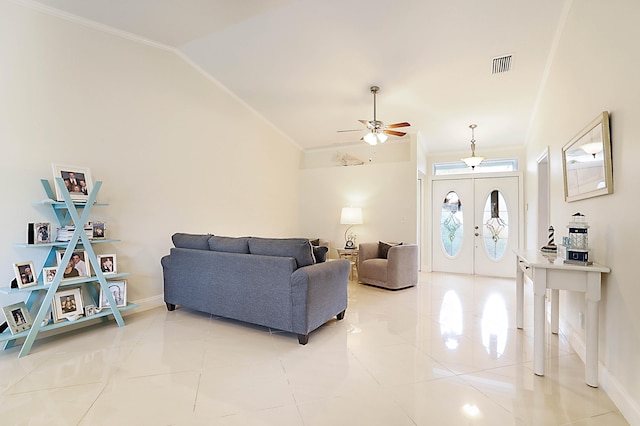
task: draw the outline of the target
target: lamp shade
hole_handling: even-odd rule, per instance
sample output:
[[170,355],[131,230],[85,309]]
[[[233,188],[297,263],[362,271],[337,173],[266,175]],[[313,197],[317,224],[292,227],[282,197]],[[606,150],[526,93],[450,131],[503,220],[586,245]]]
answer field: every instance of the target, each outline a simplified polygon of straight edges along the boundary
[[362,209],[358,207],[343,207],[341,213],[341,217],[340,222],[341,224],[352,225],[361,224],[363,223],[362,214]]

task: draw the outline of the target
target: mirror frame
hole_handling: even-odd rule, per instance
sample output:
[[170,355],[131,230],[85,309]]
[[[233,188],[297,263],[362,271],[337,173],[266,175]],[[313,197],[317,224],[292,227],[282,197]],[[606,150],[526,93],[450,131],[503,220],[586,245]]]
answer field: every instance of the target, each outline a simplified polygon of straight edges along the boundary
[[[584,199],[613,193],[613,182],[612,161],[609,116],[608,111],[604,111],[564,146],[562,152],[563,173],[564,181],[564,193],[566,202],[571,202]],[[598,126],[602,126],[602,142],[603,146],[602,153],[602,166],[605,186],[591,190],[580,191],[579,188],[570,194],[570,189],[568,183],[569,164],[567,152],[575,150],[579,147],[589,142],[590,132]]]

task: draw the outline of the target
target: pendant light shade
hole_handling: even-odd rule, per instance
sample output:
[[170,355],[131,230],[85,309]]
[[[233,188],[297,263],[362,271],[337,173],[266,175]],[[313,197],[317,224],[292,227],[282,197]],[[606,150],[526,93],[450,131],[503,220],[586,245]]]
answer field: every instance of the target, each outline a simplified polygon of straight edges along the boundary
[[462,162],[463,160],[467,166],[473,169],[477,166],[481,164],[485,157],[475,155],[475,144],[474,131],[477,126],[476,124],[469,125],[472,131],[471,144],[471,156],[469,157],[462,158]]

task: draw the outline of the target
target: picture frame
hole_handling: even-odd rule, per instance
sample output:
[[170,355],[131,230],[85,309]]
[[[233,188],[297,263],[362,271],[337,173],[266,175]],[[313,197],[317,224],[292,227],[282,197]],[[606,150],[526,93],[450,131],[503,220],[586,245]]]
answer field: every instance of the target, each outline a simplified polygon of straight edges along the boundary
[[53,266],[51,267],[45,267],[44,266],[42,276],[43,274],[43,285],[47,286],[51,284],[53,281],[57,272],[58,268],[58,266]]
[[101,255],[97,255],[97,260],[103,275],[112,275],[117,273],[117,259],[115,254],[105,254]]
[[[127,303],[127,280],[112,280],[107,282],[109,290],[113,294],[117,307],[125,307]],[[110,305],[107,299],[102,286],[100,288],[100,296],[99,309],[107,308],[111,306]]]
[[87,304],[89,305],[85,305],[84,309],[85,313],[85,317],[89,317],[94,315],[97,313],[96,310],[96,306],[93,304]]
[[[68,264],[64,265],[64,269],[63,278],[86,277],[91,277],[91,270],[86,251],[82,250],[74,250]],[[57,250],[56,256],[58,267],[63,267],[61,264],[62,258],[64,256],[65,250]]]
[[104,222],[90,222],[90,223],[92,230],[92,239],[103,239],[106,237],[106,233],[105,224]]
[[27,244],[46,244],[51,243],[51,222],[36,222],[28,224],[27,239]]
[[612,149],[611,145],[609,115],[608,111],[603,111],[563,147],[562,156],[565,201],[570,202],[613,193]]
[[34,265],[32,261],[26,261],[28,262],[14,263],[13,266],[17,283],[19,288],[25,288],[37,285],[38,281]]
[[52,303],[52,309],[54,320],[54,322],[59,322],[68,319],[75,319],[80,315],[84,314],[82,295],[80,287],[71,289],[59,291],[54,295]]
[[54,178],[54,183],[56,198],[57,201],[65,201],[61,190],[55,181],[55,178],[59,177],[63,179],[66,185],[72,200],[77,201],[87,201],[88,195],[93,188],[93,183],[91,173],[89,168],[80,166],[66,165],[57,164],[53,163],[52,166]]
[[12,335],[25,331],[30,329],[33,323],[31,317],[24,301],[3,307],[3,311],[5,315],[8,327],[9,327]]

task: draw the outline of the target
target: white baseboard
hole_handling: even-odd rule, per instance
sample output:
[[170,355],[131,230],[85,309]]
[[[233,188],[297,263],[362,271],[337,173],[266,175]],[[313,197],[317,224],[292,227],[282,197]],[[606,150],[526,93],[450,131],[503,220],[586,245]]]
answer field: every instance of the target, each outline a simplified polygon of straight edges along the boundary
[[[634,400],[616,378],[608,370],[599,360],[598,365],[598,380],[600,386],[605,392],[616,406],[625,419],[632,425],[640,425],[640,408]],[[574,331],[572,327],[564,321],[560,321],[560,331],[568,340],[574,350],[584,363],[586,358],[586,346],[582,337]]]

